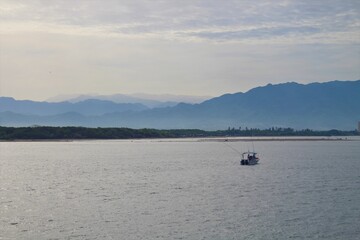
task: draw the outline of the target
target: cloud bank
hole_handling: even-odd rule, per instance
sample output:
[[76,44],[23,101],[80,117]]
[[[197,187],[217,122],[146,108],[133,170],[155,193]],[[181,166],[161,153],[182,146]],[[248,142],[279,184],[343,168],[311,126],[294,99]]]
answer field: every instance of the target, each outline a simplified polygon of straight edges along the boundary
[[[289,0],[267,1],[227,0],[187,1],[35,1],[0,1],[0,61],[1,79],[0,86],[2,95],[33,96],[22,89],[28,80],[32,82],[32,90],[43,96],[59,93],[90,92],[112,93],[117,92],[139,92],[212,95],[227,91],[245,90],[258,84],[269,82],[292,81],[321,81],[339,79],[355,79],[360,77],[359,69],[360,13],[360,2],[355,0],[301,1]],[[57,86],[56,92],[51,86]]]

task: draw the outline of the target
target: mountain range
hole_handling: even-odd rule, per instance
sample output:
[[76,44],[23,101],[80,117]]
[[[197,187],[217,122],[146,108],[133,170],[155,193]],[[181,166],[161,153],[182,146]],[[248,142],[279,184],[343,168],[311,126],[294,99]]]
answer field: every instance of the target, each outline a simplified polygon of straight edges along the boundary
[[201,102],[210,98],[211,97],[203,96],[177,95],[163,94],[159,95],[139,93],[133,94],[118,94],[108,95],[90,94],[68,95],[61,95],[48,99],[49,102],[61,102],[66,101],[70,102],[75,103],[91,99],[111,101],[117,103],[138,103],[147,106],[148,108],[171,107],[176,105],[181,102],[191,103],[192,104]]
[[44,102],[22,101],[4,97],[0,98],[0,126],[29,126],[33,125],[66,126],[109,127],[154,128],[162,129],[179,128],[195,128],[207,130],[222,129],[229,127],[247,127],[266,128],[274,126],[279,127],[290,127],[298,129],[308,128],[322,130],[334,129],[349,130],[355,129],[360,118],[360,80],[355,81],[334,81],[323,83],[300,84],[292,82],[274,85],[270,84],[252,89],[244,93],[240,92],[232,94],[227,94],[201,102],[197,104],[181,103],[171,107],[153,108],[137,103],[117,103],[96,99],[82,101],[73,103],[67,102],[52,103]]

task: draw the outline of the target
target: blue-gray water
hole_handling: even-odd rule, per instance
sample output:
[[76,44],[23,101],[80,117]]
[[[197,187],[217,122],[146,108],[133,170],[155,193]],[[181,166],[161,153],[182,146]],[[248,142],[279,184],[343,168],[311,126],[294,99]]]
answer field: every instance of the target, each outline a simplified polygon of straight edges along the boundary
[[360,239],[360,141],[281,141],[255,142],[256,150],[260,153],[261,163],[255,166],[240,166],[238,154],[227,145],[242,151],[252,148],[248,142],[227,142],[167,141],[150,140],[146,141],[95,141],[61,142],[24,142],[0,143],[0,239],[195,239]]

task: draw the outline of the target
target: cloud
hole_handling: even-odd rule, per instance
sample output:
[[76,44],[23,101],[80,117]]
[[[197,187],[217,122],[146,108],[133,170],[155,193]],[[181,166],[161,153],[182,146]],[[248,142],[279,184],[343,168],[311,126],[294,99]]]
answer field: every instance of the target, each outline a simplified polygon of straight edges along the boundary
[[[360,21],[360,2],[355,1],[220,1],[211,1],[52,1],[49,5],[49,1],[5,1],[0,4],[1,33],[12,31],[39,31],[72,34],[104,35],[118,37],[140,37],[201,41],[201,40],[218,42],[235,41],[260,41],[264,40],[278,42],[280,37],[282,43],[299,43],[298,39],[305,36],[308,43],[323,43],[324,39],[318,36],[325,36],[327,43],[354,43],[358,40]],[[345,34],[347,37],[338,37]]]

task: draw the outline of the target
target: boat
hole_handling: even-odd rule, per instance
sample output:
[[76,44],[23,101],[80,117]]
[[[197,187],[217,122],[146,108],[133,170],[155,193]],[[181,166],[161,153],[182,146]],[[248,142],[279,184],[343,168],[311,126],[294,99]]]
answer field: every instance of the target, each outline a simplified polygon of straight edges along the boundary
[[258,157],[256,152],[252,152],[249,151],[242,153],[242,157],[241,162],[240,160],[241,165],[254,165],[258,163],[260,159],[258,158],[260,157]]

